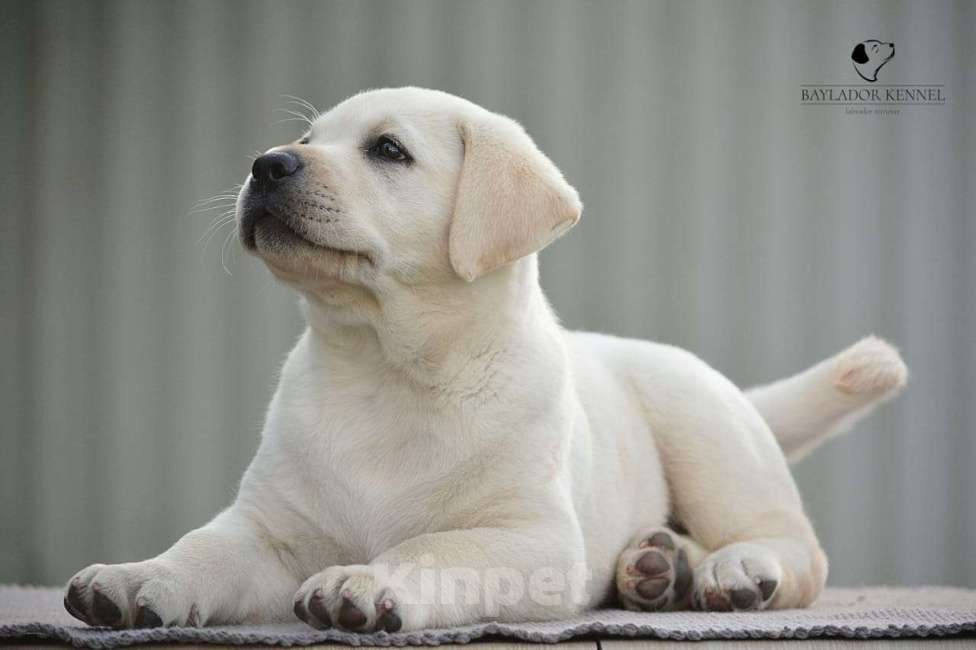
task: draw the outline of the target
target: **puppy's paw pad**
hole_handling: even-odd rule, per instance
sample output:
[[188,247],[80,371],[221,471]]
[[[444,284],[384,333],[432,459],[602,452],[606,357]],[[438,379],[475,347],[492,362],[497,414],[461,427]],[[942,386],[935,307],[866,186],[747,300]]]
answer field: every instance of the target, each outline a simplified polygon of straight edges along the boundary
[[836,363],[833,382],[836,389],[847,394],[884,393],[902,388],[907,382],[908,370],[896,348],[880,338],[868,336],[838,355]]
[[640,611],[664,611],[677,609],[687,604],[692,582],[692,572],[686,551],[676,543],[676,536],[668,529],[659,529],[648,534],[623,552],[618,561],[617,586],[621,602],[629,609]]
[[744,611],[765,609],[769,606],[781,581],[782,570],[777,560],[770,551],[758,545],[747,543],[740,543],[724,547],[709,555],[695,571],[693,604],[696,609],[711,611]]

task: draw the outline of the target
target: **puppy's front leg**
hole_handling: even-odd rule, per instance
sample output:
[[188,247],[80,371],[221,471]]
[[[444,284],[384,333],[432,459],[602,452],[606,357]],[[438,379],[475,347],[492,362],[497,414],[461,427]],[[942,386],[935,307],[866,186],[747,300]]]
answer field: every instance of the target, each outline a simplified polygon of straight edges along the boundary
[[185,535],[168,550],[155,558],[140,562],[112,565],[96,564],[83,569],[69,581],[64,603],[70,614],[89,624],[125,628],[129,627],[188,626],[290,619],[289,598],[300,581],[282,562],[279,552],[255,520],[235,506],[219,515],[207,525]]
[[375,558],[369,565],[331,567],[307,580],[296,595],[296,615],[315,627],[335,626],[360,633],[378,630],[395,631],[469,624],[485,620],[515,621],[555,619],[572,615],[582,607],[585,575],[582,541],[578,528],[553,523],[525,528],[474,528],[421,535],[404,542]]

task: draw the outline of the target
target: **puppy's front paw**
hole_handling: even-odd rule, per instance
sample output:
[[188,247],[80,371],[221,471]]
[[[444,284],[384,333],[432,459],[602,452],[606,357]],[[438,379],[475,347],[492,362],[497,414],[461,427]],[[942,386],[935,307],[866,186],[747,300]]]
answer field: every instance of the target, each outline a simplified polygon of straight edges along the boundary
[[628,609],[636,611],[670,611],[688,607],[693,577],[688,551],[695,549],[686,548],[686,539],[667,528],[657,528],[646,531],[637,537],[618,559],[617,577],[616,581],[621,603]]
[[371,632],[380,631],[395,632],[416,627],[410,625],[413,618],[392,585],[386,583],[373,567],[365,565],[352,565],[331,567],[309,578],[295,594],[294,611],[297,617],[308,624],[319,629],[334,627],[355,632]]
[[118,628],[199,625],[201,620],[199,610],[186,585],[172,573],[153,560],[136,563],[115,565],[92,565],[81,571],[69,581],[64,600],[65,609],[76,618],[90,625]]
[[782,569],[778,560],[772,552],[761,545],[745,542],[725,546],[708,555],[695,571],[693,602],[696,609],[712,611],[752,610],[765,609],[771,602],[782,580]]

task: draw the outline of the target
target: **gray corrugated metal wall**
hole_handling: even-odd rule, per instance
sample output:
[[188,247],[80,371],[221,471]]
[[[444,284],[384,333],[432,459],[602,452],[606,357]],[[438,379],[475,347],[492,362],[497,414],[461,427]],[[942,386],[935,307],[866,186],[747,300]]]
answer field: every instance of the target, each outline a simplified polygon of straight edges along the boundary
[[[543,284],[567,325],[668,341],[690,348],[744,385],[788,374],[874,331],[899,343],[914,374],[910,390],[847,439],[826,449],[797,468],[801,488],[833,561],[833,583],[976,583],[976,242],[974,142],[976,5],[965,2],[442,2],[5,2],[0,22],[0,254],[0,378],[0,579],[57,584],[88,562],[133,560],[154,554],[227,503],[254,448],[276,368],[301,326],[292,296],[233,244],[224,273],[220,259],[221,232],[206,249],[196,244],[214,213],[186,216],[193,203],[243,179],[253,153],[296,136],[295,123],[274,124],[289,92],[324,108],[365,87],[416,84],[451,91],[521,120],[581,192],[586,208],[582,225],[543,256]],[[893,117],[846,116],[842,107],[800,107],[800,83],[851,82],[848,54],[854,43],[873,36],[898,43],[886,82],[945,83],[947,106],[907,108]]]

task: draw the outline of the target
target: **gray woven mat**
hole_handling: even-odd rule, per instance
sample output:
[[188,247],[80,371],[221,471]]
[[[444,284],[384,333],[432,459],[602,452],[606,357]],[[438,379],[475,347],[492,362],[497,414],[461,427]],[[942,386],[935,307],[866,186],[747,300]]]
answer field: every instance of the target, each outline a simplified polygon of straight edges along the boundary
[[572,620],[546,623],[506,624],[488,623],[457,628],[390,634],[383,632],[363,636],[333,630],[317,631],[301,623],[276,625],[193,628],[166,628],[118,631],[83,626],[63,610],[61,589],[0,586],[0,639],[44,639],[64,641],[78,647],[111,648],[153,642],[185,642],[231,644],[306,645],[333,641],[353,645],[438,645],[446,643],[466,643],[486,636],[507,637],[526,641],[551,643],[579,636],[660,638],[681,640],[818,638],[822,637],[881,638],[940,636],[976,633],[976,591],[944,587],[829,589],[814,607],[804,610],[789,610],[754,613],[713,613],[683,612],[660,614],[635,613],[619,610],[597,610]]

